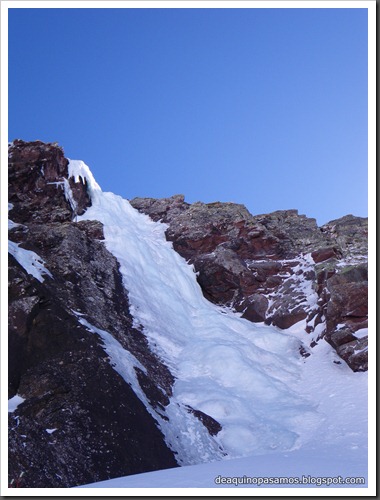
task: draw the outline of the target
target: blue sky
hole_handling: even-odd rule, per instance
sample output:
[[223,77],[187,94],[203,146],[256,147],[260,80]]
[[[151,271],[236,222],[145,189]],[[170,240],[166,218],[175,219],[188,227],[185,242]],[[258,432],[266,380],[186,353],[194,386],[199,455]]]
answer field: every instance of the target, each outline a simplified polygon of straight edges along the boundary
[[58,141],[69,158],[85,160],[101,187],[129,199],[136,196],[160,198],[183,192],[188,202],[228,201],[245,204],[254,215],[294,207],[321,224],[349,213],[367,217],[367,117],[367,9],[287,9],[174,9],[78,9],[9,9],[9,139]]

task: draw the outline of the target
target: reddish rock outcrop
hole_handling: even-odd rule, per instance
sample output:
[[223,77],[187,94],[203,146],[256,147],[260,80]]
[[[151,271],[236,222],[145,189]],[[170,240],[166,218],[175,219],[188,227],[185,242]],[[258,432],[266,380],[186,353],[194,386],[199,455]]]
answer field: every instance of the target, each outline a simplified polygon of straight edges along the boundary
[[[154,220],[168,223],[166,238],[173,242],[174,249],[194,266],[198,276],[198,281],[206,298],[217,304],[227,305],[242,313],[243,317],[254,322],[264,322],[285,329],[301,321],[305,322],[305,332],[312,333],[318,331],[317,337],[311,335],[311,345],[324,336],[329,342],[338,324],[349,326],[352,332],[366,324],[367,316],[367,279],[364,271],[367,254],[367,220],[349,215],[318,228],[316,220],[298,214],[297,210],[286,210],[253,217],[243,205],[228,203],[186,203],[183,194],[164,199],[136,198],[129,202],[138,210],[147,214]],[[366,370],[364,350],[358,364],[352,356],[343,356],[353,370]]]
[[[87,191],[87,186],[82,182],[75,183],[73,179],[68,179],[68,161],[64,155],[63,149],[56,144],[44,143],[40,141],[26,142],[19,140],[14,140],[9,150],[8,187],[8,201],[13,205],[12,212],[13,219],[22,224],[27,223],[41,223],[71,221],[77,214],[81,214],[90,204],[90,198]],[[75,196],[76,207],[74,211],[67,199],[68,186]]]

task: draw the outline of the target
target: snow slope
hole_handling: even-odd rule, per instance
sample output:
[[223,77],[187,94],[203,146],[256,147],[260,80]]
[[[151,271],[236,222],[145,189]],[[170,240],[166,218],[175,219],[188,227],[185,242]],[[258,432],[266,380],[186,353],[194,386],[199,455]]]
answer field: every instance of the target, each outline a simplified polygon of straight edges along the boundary
[[[253,324],[237,314],[209,303],[202,295],[194,270],[172,249],[172,244],[165,239],[165,225],[137,212],[127,201],[111,193],[103,193],[84,163],[70,160],[69,173],[76,178],[85,177],[90,187],[92,205],[79,219],[99,220],[104,224],[105,246],[118,259],[125,286],[127,290],[135,323],[142,327],[151,347],[166,363],[176,379],[170,404],[166,409],[169,423],[149,407],[132,373],[122,374],[158,421],[167,443],[177,454],[177,460],[184,466],[224,459],[223,468],[237,463],[232,458],[247,457],[250,473],[259,465],[260,475],[267,469],[269,475],[271,463],[280,464],[275,470],[301,471],[316,477],[320,471],[330,470],[343,475],[366,475],[367,397],[367,374],[352,372],[337,356],[327,343],[320,341],[308,358],[301,357],[299,351],[304,333],[301,323],[286,332],[272,326]],[[188,405],[213,417],[222,425],[222,431],[213,439],[202,424],[186,409]],[[171,474],[184,478],[185,487],[194,481],[185,475],[187,468],[151,474],[152,485]],[[95,485],[101,487],[143,487],[147,479],[135,476],[118,480],[117,486]],[[314,464],[307,473],[307,456]],[[293,461],[302,468],[288,468]],[[218,463],[211,475],[222,466]],[[321,466],[314,471],[317,461]],[[286,455],[295,460],[289,462]]]
[[[300,393],[313,399],[322,418],[322,423],[312,438],[295,450],[287,452],[280,452],[191,466],[124,477],[83,486],[81,488],[121,488],[125,495],[125,488],[140,488],[150,494],[151,488],[164,488],[169,490],[175,488],[214,488],[233,487],[235,495],[242,488],[328,488],[330,492],[334,488],[342,488],[347,495],[351,488],[368,488],[367,429],[367,393],[366,389],[367,373],[354,373],[344,364],[337,364],[338,358],[327,343],[321,341],[312,353],[303,363],[298,386]],[[279,478],[284,478],[285,483],[274,484]],[[347,482],[350,478],[358,480],[357,484]],[[364,485],[360,478],[366,479]]]
[[256,488],[255,494],[260,494],[262,489],[283,488],[291,488],[292,493],[298,488],[325,488],[332,494],[331,490],[342,487],[347,494],[351,489],[366,488],[366,461],[359,462],[352,452],[338,460],[331,459],[335,454],[335,447],[331,446],[314,452],[304,448],[290,452],[228,460],[140,474],[105,481],[79,487],[80,490],[97,488],[106,489],[112,489],[109,495],[121,494],[126,494],[126,487],[133,493],[135,488],[141,489],[138,494],[151,495],[156,488],[164,489],[165,496],[173,495],[185,488],[186,494],[205,492],[206,496],[211,489],[218,491],[222,488],[234,488],[233,494],[238,495],[241,488]]

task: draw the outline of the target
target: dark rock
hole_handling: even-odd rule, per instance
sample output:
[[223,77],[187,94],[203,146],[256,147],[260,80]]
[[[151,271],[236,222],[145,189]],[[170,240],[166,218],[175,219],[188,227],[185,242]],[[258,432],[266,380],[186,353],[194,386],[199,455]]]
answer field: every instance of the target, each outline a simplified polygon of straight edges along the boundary
[[284,257],[289,258],[295,257],[301,253],[307,253],[324,246],[328,246],[328,240],[324,234],[318,227],[315,219],[306,217],[305,215],[299,215],[297,210],[283,210],[264,215],[255,216],[254,220],[259,222],[275,237],[281,241],[281,252]]
[[282,329],[286,329],[292,326],[307,317],[307,312],[301,307],[299,307],[295,310],[289,311],[285,308],[278,311],[277,313],[270,317],[271,323],[276,326]]
[[337,349],[338,353],[354,371],[361,371],[367,369],[368,363],[368,357],[367,349],[361,349],[362,341],[357,339],[354,335],[355,331],[368,326],[368,273],[367,264],[363,263],[336,268],[335,273],[328,276],[324,283],[328,298],[325,303],[326,326],[325,335],[326,340]]
[[188,412],[194,414],[205,426],[208,430],[211,436],[217,435],[222,429],[222,426],[214,419],[208,415],[199,410],[195,410],[190,406],[186,405]]
[[89,239],[98,240],[104,240],[103,225],[98,221],[81,221],[77,223],[79,228],[84,231]]
[[8,182],[8,201],[12,203],[11,218],[14,222],[23,224],[27,222],[46,222],[71,220],[72,214],[70,204],[66,199],[64,193],[64,180],[68,174],[68,161],[64,156],[62,148],[52,144],[46,144],[39,141],[28,143],[19,140],[15,140],[9,149]]
[[312,354],[306,350],[304,346],[300,346],[299,349],[299,351],[302,357],[306,358],[310,356]]
[[9,478],[17,478],[24,471],[22,487],[69,487],[119,476],[176,466],[173,454],[166,446],[154,420],[126,382],[112,368],[99,336],[85,329],[62,303],[61,298],[52,293],[52,288],[28,275],[11,257],[9,298],[10,302],[9,359],[10,370],[9,381],[9,397],[17,393],[26,399],[14,413],[9,414]]
[[337,273],[327,280],[327,287],[330,295],[330,299],[327,306],[327,331],[332,332],[338,324],[351,320],[356,321],[362,321],[366,319],[368,315],[368,284],[367,265],[362,265],[345,267]]
[[253,322],[264,322],[266,318],[266,312],[268,308],[269,302],[267,298],[263,295],[258,294],[254,294],[244,301],[242,305],[244,311],[242,317],[249,320]]
[[348,329],[347,328],[343,328],[343,329],[337,331],[330,335],[330,341],[333,346],[337,348],[338,347],[349,342],[355,341],[356,339],[352,332]]
[[353,370],[354,371],[368,371],[368,339],[366,336],[365,338],[346,343],[338,347],[337,350],[338,354],[342,357]]

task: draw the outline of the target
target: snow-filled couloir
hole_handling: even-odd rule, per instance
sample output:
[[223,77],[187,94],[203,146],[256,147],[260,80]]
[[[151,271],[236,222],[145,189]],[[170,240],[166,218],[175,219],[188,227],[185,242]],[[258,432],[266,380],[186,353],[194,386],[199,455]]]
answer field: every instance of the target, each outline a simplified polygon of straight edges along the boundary
[[[103,223],[106,248],[117,258],[128,294],[134,321],[147,338],[151,349],[164,361],[175,378],[173,393],[164,415],[149,405],[134,376],[129,370],[119,371],[157,420],[168,445],[176,454],[178,461],[182,466],[221,459],[288,451],[315,444],[337,442],[364,455],[366,428],[365,396],[366,392],[366,373],[353,374],[347,366],[334,364],[335,354],[328,344],[319,347],[306,360],[300,353],[303,337],[300,329],[281,330],[273,326],[252,323],[231,310],[212,304],[205,299],[198,284],[193,267],[177,254],[165,237],[166,224],[153,221],[133,208],[128,201],[112,193],[102,192],[85,163],[70,160],[68,174],[76,179],[86,178],[92,204],[78,220],[97,220]],[[221,431],[212,437],[204,425],[189,411],[189,407],[210,416],[221,424]],[[353,402],[343,389],[347,382],[363,400]],[[350,411],[349,422],[357,421],[357,430],[348,438],[347,411]],[[120,345],[118,360],[123,352]],[[91,329],[90,317],[86,326]],[[134,362],[126,356],[128,364]]]

